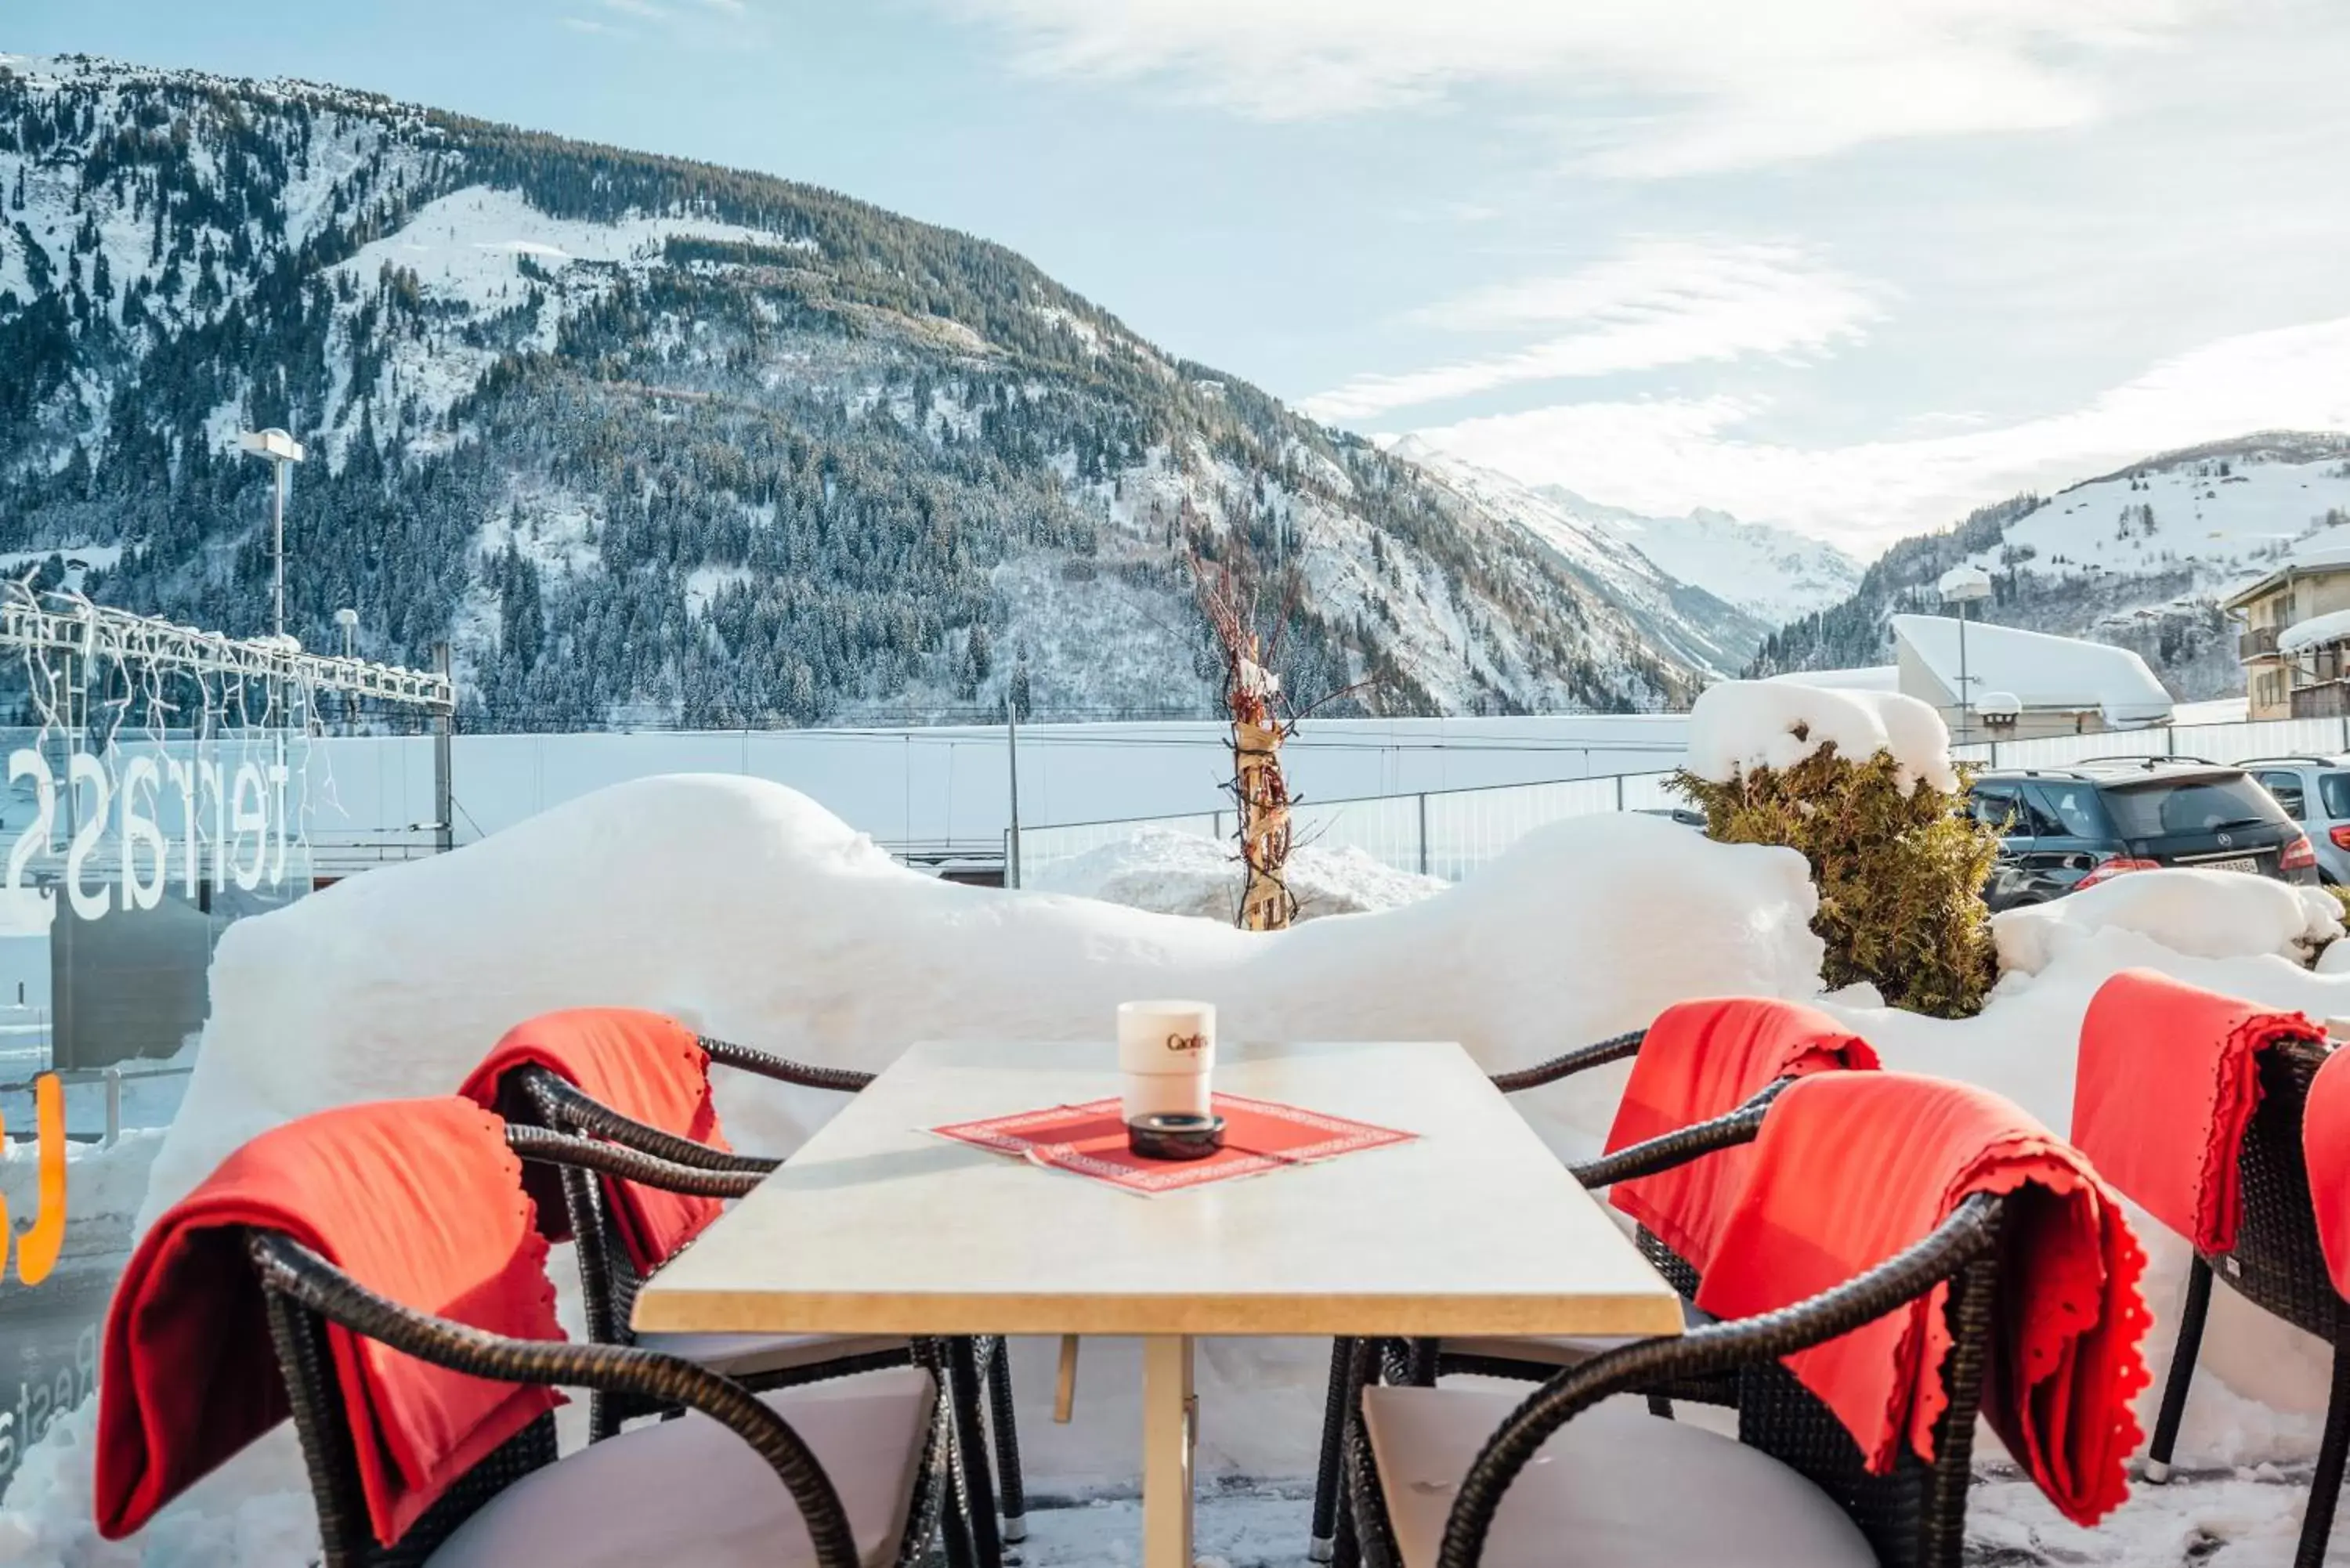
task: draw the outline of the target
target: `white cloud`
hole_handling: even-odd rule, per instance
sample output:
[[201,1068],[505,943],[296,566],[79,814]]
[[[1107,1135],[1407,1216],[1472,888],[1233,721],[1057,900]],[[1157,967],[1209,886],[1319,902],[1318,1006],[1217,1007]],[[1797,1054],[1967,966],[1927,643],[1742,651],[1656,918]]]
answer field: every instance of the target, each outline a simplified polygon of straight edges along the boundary
[[941,0],[1009,28],[1020,41],[1022,64],[1039,72],[1099,79],[1160,79],[1186,96],[1262,119],[1300,119],[1435,103],[1482,85],[1523,89],[1546,105],[1607,118],[1584,156],[1598,171],[1638,177],[1737,168],[1830,152],[1887,138],[2053,128],[2080,123],[2099,114],[2098,57],[2164,39],[2212,0],[1792,0],[1741,5],[1695,0]]
[[632,36],[628,30],[599,20],[567,16],[561,18],[564,26],[572,30],[593,36],[625,38]]
[[650,20],[666,20],[672,15],[666,7],[654,4],[650,0],[599,0],[605,7],[612,11]]
[[1303,402],[1305,410],[1324,421],[1346,421],[1534,380],[1604,376],[1665,366],[1730,360],[1748,354],[1807,355],[1860,336],[1863,325],[1879,314],[1877,288],[1815,263],[1802,249],[1780,244],[1724,244],[1646,240],[1603,262],[1565,276],[1534,279],[1486,289],[1414,313],[1426,324],[1462,331],[1568,328],[1524,347],[1401,374],[1366,374]]
[[740,17],[746,15],[748,8],[744,0],[699,0],[699,4],[711,10],[730,17]]
[[2006,425],[1814,450],[1739,437],[1763,406],[1731,398],[1571,404],[1476,420],[1418,432],[1436,445],[1532,483],[1562,483],[1596,498],[1645,511],[1673,514],[1700,504],[1786,524],[1849,545],[1881,547],[1894,537],[1952,524],[1970,509],[2025,489],[2049,490],[2165,450],[2271,429],[2350,429],[2350,317],[2228,337],[2164,361],[2073,410]]

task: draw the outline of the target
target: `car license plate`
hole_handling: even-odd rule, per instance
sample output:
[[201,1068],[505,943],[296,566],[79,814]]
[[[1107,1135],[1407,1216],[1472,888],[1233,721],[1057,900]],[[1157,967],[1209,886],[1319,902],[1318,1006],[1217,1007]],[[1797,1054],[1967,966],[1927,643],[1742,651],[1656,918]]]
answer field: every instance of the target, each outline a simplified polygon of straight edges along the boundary
[[2252,857],[2237,857],[2198,862],[2196,868],[2258,875],[2261,869],[2257,859]]

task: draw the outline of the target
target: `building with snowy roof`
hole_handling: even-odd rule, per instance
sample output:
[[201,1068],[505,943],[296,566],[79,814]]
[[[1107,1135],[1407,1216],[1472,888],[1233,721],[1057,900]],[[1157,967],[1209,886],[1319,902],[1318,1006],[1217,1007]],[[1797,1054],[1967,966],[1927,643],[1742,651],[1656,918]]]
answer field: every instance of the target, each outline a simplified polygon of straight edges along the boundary
[[2350,526],[2328,527],[2300,542],[2273,571],[2227,598],[2222,607],[2241,623],[2238,650],[2246,673],[2250,718],[2256,720],[2336,716],[2350,711],[2350,684],[2345,684],[2345,647],[2350,647]]
[[1898,692],[1901,690],[1898,667],[1893,665],[1836,670],[1790,671],[1768,677],[1771,681],[1829,690]]
[[2168,723],[2172,718],[2172,698],[2142,659],[2131,650],[2095,642],[1979,622],[1965,625],[1951,618],[1898,614],[1892,618],[1898,690],[1942,711],[1955,738],[2007,738],[2094,732]]

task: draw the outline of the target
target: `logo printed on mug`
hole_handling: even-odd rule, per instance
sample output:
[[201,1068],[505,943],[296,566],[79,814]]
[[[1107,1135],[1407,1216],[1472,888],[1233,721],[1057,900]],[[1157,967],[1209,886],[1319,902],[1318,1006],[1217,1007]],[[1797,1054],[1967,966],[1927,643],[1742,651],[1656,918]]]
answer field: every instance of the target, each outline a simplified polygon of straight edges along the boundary
[[1189,1034],[1170,1033],[1166,1037],[1165,1047],[1170,1053],[1197,1053],[1206,1049],[1207,1040],[1204,1033],[1194,1033]]

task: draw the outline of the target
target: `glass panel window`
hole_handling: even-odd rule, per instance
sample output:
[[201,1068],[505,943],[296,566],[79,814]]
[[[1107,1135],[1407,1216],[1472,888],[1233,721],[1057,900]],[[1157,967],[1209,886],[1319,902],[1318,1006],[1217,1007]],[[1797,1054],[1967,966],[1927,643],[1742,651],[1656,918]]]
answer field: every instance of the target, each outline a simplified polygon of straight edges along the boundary
[[2326,817],[2332,820],[2350,820],[2350,773],[2334,772],[2319,775],[2319,798]]
[[1970,810],[1976,821],[2008,836],[2029,836],[2030,828],[2024,818],[2016,786],[2010,784],[1989,784],[1976,786],[1970,796]]
[[2033,793],[2040,800],[2042,812],[2053,819],[2052,824],[2039,830],[2044,835],[2101,839],[2112,834],[2095,787],[2084,783],[2043,783],[2034,786]]
[[2264,771],[2255,775],[2262,785],[2266,788],[2289,816],[2297,821],[2307,820],[2304,785],[2298,774],[2287,771]]
[[2286,820],[2275,801],[2246,774],[2109,789],[2105,799],[2125,837],[2146,838],[2172,834],[2203,834],[2236,827],[2282,823]]

